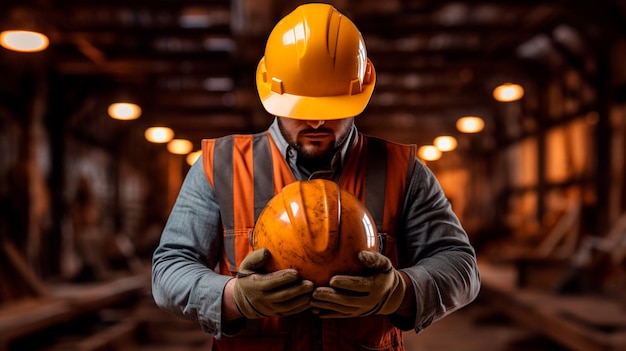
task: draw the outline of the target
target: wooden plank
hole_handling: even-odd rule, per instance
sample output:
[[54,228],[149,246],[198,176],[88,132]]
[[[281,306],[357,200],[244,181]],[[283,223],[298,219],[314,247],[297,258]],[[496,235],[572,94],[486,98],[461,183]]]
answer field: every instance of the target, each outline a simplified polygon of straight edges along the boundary
[[[596,296],[589,300],[582,296],[573,297],[567,302],[568,297],[560,296],[547,292],[518,289],[506,284],[502,284],[488,269],[483,269],[482,274],[483,281],[481,293],[486,299],[501,311],[520,323],[549,337],[567,348],[577,351],[587,351],[626,350],[626,328],[622,328],[622,316],[608,315],[609,320],[618,320],[618,325],[614,325],[612,330],[608,331],[595,327],[589,323],[583,323],[572,316],[574,303],[580,303],[584,300],[586,311],[593,310],[593,303],[599,301]],[[596,312],[591,314],[595,316],[587,318],[588,322],[593,318],[595,322],[604,317],[600,309],[605,310],[612,307],[604,300]],[[605,325],[609,322],[605,320],[600,323]]]
[[610,297],[595,295],[586,296],[554,296],[546,302],[551,304],[565,317],[597,329],[608,330],[618,330],[622,329],[626,330],[626,302],[615,300]]
[[136,312],[129,312],[126,318],[120,319],[105,327],[97,327],[97,331],[86,334],[77,334],[65,335],[59,340],[53,342],[44,349],[47,351],[116,351],[135,350],[137,345],[136,340],[137,329],[139,325],[139,321],[136,317]]
[[124,301],[134,295],[139,296],[147,287],[149,283],[149,277],[144,274],[133,275],[120,277],[104,282],[100,282],[85,284],[60,284],[50,287],[50,294],[56,297],[66,299],[72,304],[78,308],[89,311],[93,311],[120,302]]
[[130,350],[134,348],[134,335],[138,325],[136,321],[137,320],[131,319],[118,323],[100,332],[90,336],[80,341],[72,348],[62,348],[58,350],[90,351],[105,350]]
[[106,307],[127,301],[134,296],[138,296],[143,293],[149,281],[149,277],[144,274],[125,276],[102,283],[84,284],[67,284],[46,288],[50,293],[50,297],[22,299],[4,307],[0,308],[0,351],[5,350],[10,341],[38,332],[49,327],[67,322],[81,315],[94,312]]
[[540,304],[526,304],[517,299],[513,295],[492,290],[486,286],[483,291],[492,304],[518,322],[549,337],[564,346],[577,351],[597,351],[617,349],[625,349],[619,347],[626,347],[626,344],[618,345],[612,345],[611,339],[619,337],[595,330],[576,323],[569,320],[561,314],[554,308],[547,305],[537,306]]
[[21,278],[37,296],[47,296],[48,294],[47,290],[39,278],[33,271],[16,247],[10,241],[2,241],[2,248],[3,254],[7,257],[9,262]]
[[0,309],[0,343],[7,343],[13,339],[27,335],[53,325],[67,321],[73,316],[73,308],[65,301],[57,299],[45,299],[33,298],[15,302],[11,305]]

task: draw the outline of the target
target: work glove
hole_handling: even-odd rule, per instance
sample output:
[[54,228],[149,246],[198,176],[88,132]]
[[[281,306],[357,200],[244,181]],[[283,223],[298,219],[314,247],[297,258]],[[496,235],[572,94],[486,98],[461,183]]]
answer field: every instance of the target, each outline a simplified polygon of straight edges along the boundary
[[298,313],[308,309],[314,284],[308,280],[301,280],[297,271],[293,269],[285,269],[265,274],[264,267],[271,257],[269,250],[262,248],[252,252],[242,261],[234,287],[234,296],[235,302],[241,314],[248,319],[282,316]]
[[406,292],[406,285],[399,271],[393,268],[391,261],[385,256],[379,253],[370,251],[360,251],[357,259],[374,274],[366,276],[359,276],[337,275],[331,278],[329,287],[320,287],[314,290],[311,305],[321,318],[344,318],[364,316],[376,314],[385,315],[391,314],[398,310],[402,303]]

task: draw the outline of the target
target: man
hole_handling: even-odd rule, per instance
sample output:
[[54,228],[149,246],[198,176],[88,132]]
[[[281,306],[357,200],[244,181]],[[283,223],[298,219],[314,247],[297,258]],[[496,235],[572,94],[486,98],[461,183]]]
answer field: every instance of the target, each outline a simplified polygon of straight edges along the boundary
[[[353,23],[329,4],[306,4],[297,8],[278,23],[268,38],[265,53],[257,68],[257,87],[263,106],[275,119],[268,131],[253,135],[238,135],[203,141],[203,156],[189,171],[153,257],[153,294],[158,306],[198,322],[205,332],[214,335],[214,349],[237,350],[403,350],[402,329],[420,331],[435,321],[468,304],[477,296],[480,284],[474,250],[434,175],[415,158],[415,146],[399,144],[359,134],[353,120],[367,105],[374,87],[376,75],[360,33]],[[285,186],[296,181],[319,178],[332,180],[361,200],[373,215],[382,245],[382,253],[362,252],[357,257],[371,273],[365,276],[334,276],[328,286],[315,286],[292,269],[266,273],[264,267],[272,253],[262,248],[252,251],[249,242],[250,234],[261,208]]]

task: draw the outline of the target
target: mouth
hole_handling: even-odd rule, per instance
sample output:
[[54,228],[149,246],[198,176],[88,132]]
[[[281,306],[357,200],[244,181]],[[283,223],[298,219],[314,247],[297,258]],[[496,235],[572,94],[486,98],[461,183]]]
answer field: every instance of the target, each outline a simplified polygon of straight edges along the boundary
[[327,133],[305,133],[307,134],[302,134],[302,137],[312,139],[321,139],[326,138],[331,134]]
[[320,130],[316,130],[314,131],[309,131],[303,132],[299,135],[304,138],[317,140],[322,139],[324,139],[332,135],[331,134],[331,133],[327,131]]

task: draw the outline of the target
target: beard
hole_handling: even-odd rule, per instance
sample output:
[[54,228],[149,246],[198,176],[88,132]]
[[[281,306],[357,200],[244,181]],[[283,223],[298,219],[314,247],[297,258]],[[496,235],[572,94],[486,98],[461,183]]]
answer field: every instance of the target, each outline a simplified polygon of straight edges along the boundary
[[333,139],[329,142],[323,141],[312,141],[306,144],[300,143],[300,137],[305,135],[308,133],[328,133],[332,135],[335,133],[332,129],[321,127],[316,129],[310,128],[300,131],[294,139],[284,128],[279,119],[279,128],[282,134],[285,138],[288,144],[296,150],[299,156],[300,160],[304,160],[315,163],[326,163],[330,161],[339,148],[348,137],[350,133],[340,134],[338,139]]
[[[313,141],[307,144],[303,144],[296,140],[294,143],[290,143],[297,151],[300,157],[304,159],[308,159],[312,160],[319,159],[330,159],[334,154],[337,148],[336,147],[337,143],[334,139],[327,143],[319,141]],[[304,132],[300,134],[307,134]]]

